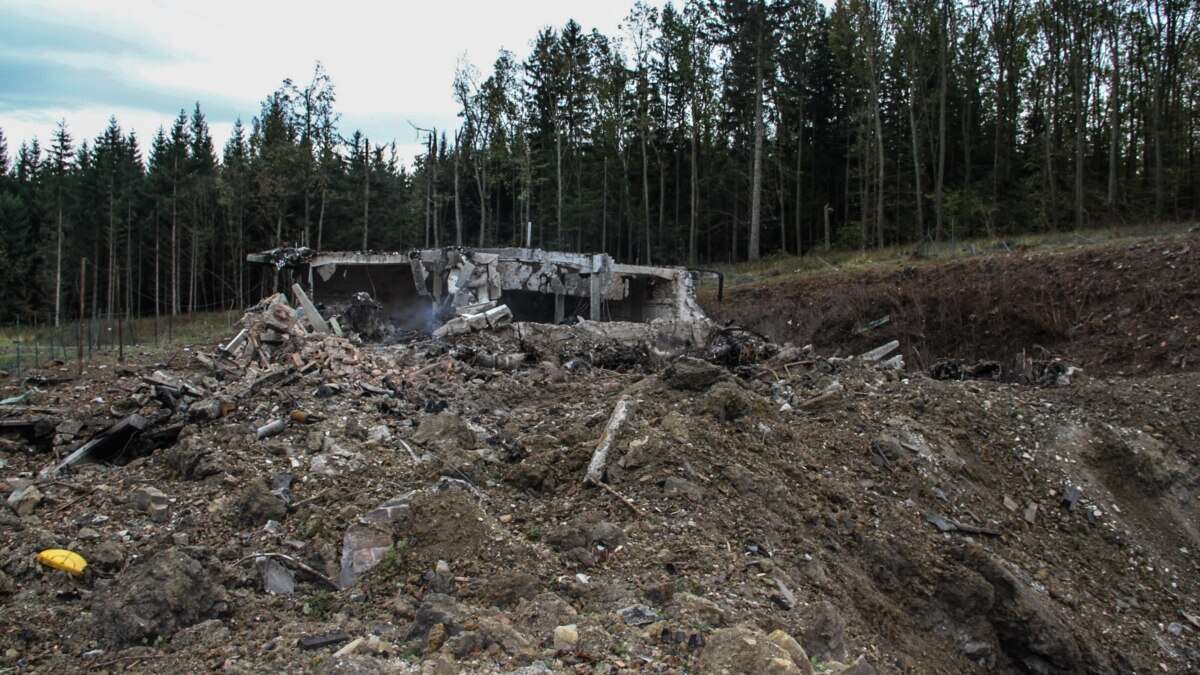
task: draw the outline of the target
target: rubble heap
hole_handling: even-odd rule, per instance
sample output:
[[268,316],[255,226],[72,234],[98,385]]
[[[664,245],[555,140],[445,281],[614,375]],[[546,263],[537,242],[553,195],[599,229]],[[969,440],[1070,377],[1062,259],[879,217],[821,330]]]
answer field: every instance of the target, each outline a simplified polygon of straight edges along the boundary
[[[0,658],[7,668],[202,671],[330,670],[424,672],[750,672],[863,674],[877,672],[1114,672],[1194,669],[1200,662],[1200,612],[1190,491],[1197,481],[1192,431],[1170,421],[1200,414],[1195,372],[1115,385],[1078,374],[1031,386],[968,378],[941,365],[933,377],[907,370],[892,341],[851,357],[833,357],[710,321],[510,323],[496,302],[456,307],[458,329],[386,345],[363,342],[357,318],[340,327],[299,294],[264,298],[222,344],[120,367],[93,366],[82,381],[58,380],[60,368],[46,369],[39,392],[7,382],[0,411],[6,497],[0,561]],[[45,550],[68,551],[87,563],[83,569],[47,565]]]

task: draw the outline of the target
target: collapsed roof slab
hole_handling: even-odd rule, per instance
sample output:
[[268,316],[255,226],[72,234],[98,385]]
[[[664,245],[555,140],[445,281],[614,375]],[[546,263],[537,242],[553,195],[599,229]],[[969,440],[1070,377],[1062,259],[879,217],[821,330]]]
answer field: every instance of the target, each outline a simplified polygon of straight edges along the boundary
[[406,284],[418,295],[431,297],[435,306],[446,309],[501,299],[511,305],[520,319],[558,323],[571,313],[594,320],[648,321],[657,319],[692,320],[705,317],[696,300],[692,273],[680,267],[617,264],[610,255],[549,251],[531,248],[444,248],[415,249],[408,252],[348,251],[320,252],[304,249],[278,249],[248,256],[248,261],[293,270],[307,278],[314,296],[322,296],[322,286],[331,286],[339,270],[350,268],[387,271],[382,280],[372,278],[373,288],[352,288],[378,295],[380,284]]

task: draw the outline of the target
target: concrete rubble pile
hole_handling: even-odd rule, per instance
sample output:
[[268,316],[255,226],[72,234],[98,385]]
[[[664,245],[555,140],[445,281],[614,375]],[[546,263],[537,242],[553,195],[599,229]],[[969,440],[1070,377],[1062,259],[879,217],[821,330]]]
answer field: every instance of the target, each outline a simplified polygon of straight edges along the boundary
[[[334,670],[428,672],[759,672],[870,675],[887,657],[868,632],[875,616],[855,608],[861,592],[872,609],[917,585],[898,582],[890,561],[903,559],[907,576],[938,569],[937,583],[962,586],[919,599],[938,617],[974,611],[958,628],[962,667],[1013,665],[1020,657],[1055,663],[1058,672],[1107,672],[1105,657],[1081,646],[1078,629],[1035,593],[1036,585],[978,546],[939,557],[949,537],[1001,538],[1002,531],[950,500],[967,464],[954,450],[954,436],[912,409],[909,399],[946,401],[949,383],[931,379],[909,384],[895,340],[849,358],[831,357],[696,316],[635,321],[514,321],[513,308],[489,289],[486,258],[457,259],[440,328],[397,340],[381,303],[362,292],[342,314],[323,314],[301,287],[265,298],[244,314],[236,332],[214,348],[191,351],[191,357],[114,372],[93,390],[60,387],[48,396],[60,414],[75,400],[68,420],[0,431],[23,449],[40,441],[67,456],[42,477],[29,470],[5,482],[9,554],[0,561],[0,589],[11,621],[33,626],[27,638],[12,638],[13,663],[43,668],[82,663],[104,670],[116,660],[173,671]],[[67,578],[25,555],[33,549],[78,551],[90,571]],[[1095,507],[1090,494],[1070,485],[1052,503],[1070,516]],[[1035,507],[1021,522],[1036,523],[1038,494],[1031,486],[1021,500]],[[44,628],[45,602],[62,611]],[[1141,454],[1157,452],[1150,440],[1138,439]]]

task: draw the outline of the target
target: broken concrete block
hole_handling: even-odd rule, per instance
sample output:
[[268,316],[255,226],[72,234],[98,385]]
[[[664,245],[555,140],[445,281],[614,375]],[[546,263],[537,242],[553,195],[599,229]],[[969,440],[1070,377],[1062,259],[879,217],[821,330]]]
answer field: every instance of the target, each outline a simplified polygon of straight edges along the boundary
[[432,337],[439,338],[468,333],[470,329],[466,321],[463,317],[457,317],[448,321],[433,332]]
[[457,316],[464,316],[470,314],[482,314],[496,307],[497,303],[493,300],[471,304],[456,308],[455,312]]
[[255,559],[255,564],[261,576],[264,591],[271,594],[291,595],[295,588],[295,581],[293,572],[275,558],[263,556]]
[[489,325],[485,314],[481,313],[477,314],[470,314],[462,317],[471,331],[481,331],[487,329]]
[[298,283],[293,285],[292,288],[294,294],[298,300],[304,311],[304,315],[308,322],[316,333],[329,333],[330,330],[327,324],[305,292]]
[[511,310],[507,305],[500,305],[484,313],[487,321],[488,325],[494,328],[510,324],[513,318]]
[[147,486],[139,488],[132,493],[130,499],[131,504],[148,515],[154,522],[163,523],[169,518],[169,504],[167,495],[157,488]]
[[31,484],[15,490],[9,496],[7,502],[10,508],[19,516],[24,517],[30,515],[43,500],[43,495],[36,485]]

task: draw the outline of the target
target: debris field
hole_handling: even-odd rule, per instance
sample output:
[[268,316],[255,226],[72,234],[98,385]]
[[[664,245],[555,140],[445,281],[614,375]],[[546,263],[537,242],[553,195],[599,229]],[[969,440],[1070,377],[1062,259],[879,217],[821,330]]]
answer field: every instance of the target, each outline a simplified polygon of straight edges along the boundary
[[[119,672],[479,672],[1062,673],[1193,672],[1200,667],[1200,523],[1197,519],[1200,376],[1192,363],[1135,377],[1111,374],[1042,351],[1017,370],[925,352],[917,363],[903,335],[864,331],[851,351],[773,341],[750,329],[708,321],[517,323],[497,305],[471,308],[444,324],[456,327],[387,344],[362,338],[351,326],[375,326],[370,296],[355,301],[365,315],[326,322],[300,290],[263,299],[223,341],[75,371],[54,363],[0,389],[0,474],[7,506],[0,515],[0,665],[7,670]],[[1188,308],[1173,325],[1196,332],[1200,317]]]

